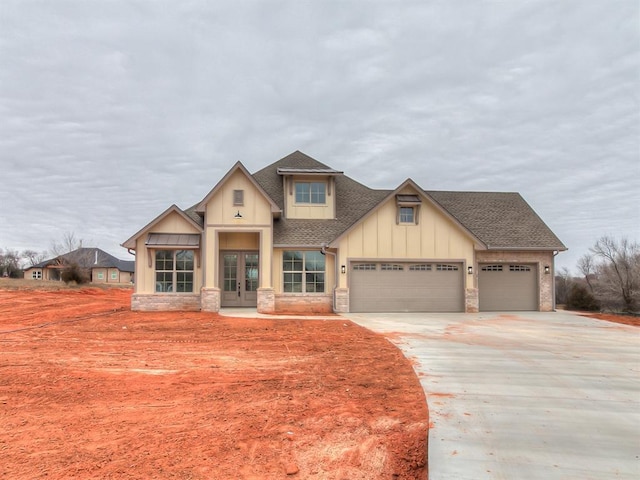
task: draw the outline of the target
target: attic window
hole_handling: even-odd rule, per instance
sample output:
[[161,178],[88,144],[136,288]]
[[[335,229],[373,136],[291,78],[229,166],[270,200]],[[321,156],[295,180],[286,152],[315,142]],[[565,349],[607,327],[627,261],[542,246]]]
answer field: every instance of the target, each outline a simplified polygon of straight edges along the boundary
[[243,206],[244,204],[244,190],[234,190],[233,193],[233,205],[236,206]]

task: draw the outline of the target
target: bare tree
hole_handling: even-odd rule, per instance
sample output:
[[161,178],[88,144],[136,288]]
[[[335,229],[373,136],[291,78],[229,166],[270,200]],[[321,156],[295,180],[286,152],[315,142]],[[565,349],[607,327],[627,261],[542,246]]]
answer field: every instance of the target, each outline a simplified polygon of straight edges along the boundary
[[559,304],[566,304],[570,292],[572,287],[575,282],[568,268],[564,267],[558,271],[556,277],[556,302]]
[[45,260],[45,253],[39,253],[33,250],[28,249],[21,252],[21,257],[27,261],[27,267],[33,266]]
[[16,278],[20,275],[20,269],[19,265],[20,261],[20,256],[18,252],[7,248],[4,251],[0,248],[0,276],[5,276],[9,277]]
[[598,240],[590,250],[595,258],[600,260],[595,268],[597,275],[597,282],[596,291],[597,295],[603,303],[611,305],[619,305],[627,312],[636,312],[640,304],[640,245],[636,242],[630,242],[626,237],[619,240],[608,236],[604,236]]
[[58,256],[74,251],[82,246],[82,240],[76,238],[75,233],[71,232],[66,232],[62,239],[59,243],[54,241],[51,244],[50,251],[53,256]]
[[595,274],[595,264],[593,255],[589,254],[584,254],[578,261],[578,269],[582,274],[589,288],[592,293],[594,292],[594,286],[592,282],[593,277]]

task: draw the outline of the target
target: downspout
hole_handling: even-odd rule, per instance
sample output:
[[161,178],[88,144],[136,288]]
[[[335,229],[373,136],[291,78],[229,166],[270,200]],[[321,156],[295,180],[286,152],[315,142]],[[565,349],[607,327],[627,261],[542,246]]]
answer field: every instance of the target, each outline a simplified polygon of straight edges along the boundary
[[338,277],[339,272],[338,269],[337,255],[333,252],[327,251],[328,244],[323,243],[320,250],[321,254],[325,255],[329,254],[333,256],[334,260],[334,283],[332,291],[332,307],[334,314],[336,311],[336,293]]
[[552,306],[554,313],[556,310],[556,295],[555,262],[555,258],[560,252],[556,250],[554,252],[553,250],[553,255],[552,272],[551,270],[552,278]]

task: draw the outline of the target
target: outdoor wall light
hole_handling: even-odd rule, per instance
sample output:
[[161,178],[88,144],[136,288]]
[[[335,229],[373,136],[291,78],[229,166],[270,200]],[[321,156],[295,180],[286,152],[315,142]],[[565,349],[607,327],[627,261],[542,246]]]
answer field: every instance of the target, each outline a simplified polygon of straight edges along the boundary
[[471,275],[473,274],[473,266],[468,266],[468,274]]
[[242,215],[239,210],[238,210],[236,214],[235,213],[234,218],[238,219],[243,217],[242,216]]
[[546,265],[545,267],[544,265],[544,273],[546,274],[550,274],[550,266]]
[[346,273],[346,267],[347,266],[343,265],[341,267],[341,273],[344,274]]

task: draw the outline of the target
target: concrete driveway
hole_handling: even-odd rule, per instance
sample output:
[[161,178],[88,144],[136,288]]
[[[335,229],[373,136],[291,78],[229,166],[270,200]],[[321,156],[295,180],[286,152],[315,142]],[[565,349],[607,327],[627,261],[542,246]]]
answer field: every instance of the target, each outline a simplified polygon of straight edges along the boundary
[[430,412],[429,457],[430,480],[471,479],[639,479],[640,473],[640,328],[584,318],[568,312],[545,313],[528,312],[513,314],[492,313],[474,314],[345,314],[347,318],[369,329],[384,334],[410,358],[416,361],[415,367],[426,393]]

